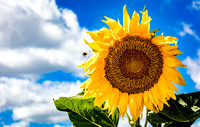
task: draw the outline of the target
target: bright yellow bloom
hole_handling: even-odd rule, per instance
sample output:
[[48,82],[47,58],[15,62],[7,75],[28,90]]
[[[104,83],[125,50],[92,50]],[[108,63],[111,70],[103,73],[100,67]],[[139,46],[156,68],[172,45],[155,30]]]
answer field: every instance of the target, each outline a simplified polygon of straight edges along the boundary
[[169,36],[157,36],[151,39],[150,28],[150,23],[151,19],[148,15],[148,11],[141,12],[142,14],[142,19],[140,24],[140,17],[138,13],[134,11],[131,19],[124,5],[123,14],[123,26],[111,18],[104,17],[108,20],[103,20],[111,29],[103,28],[98,31],[90,32],[87,33],[93,38],[94,42],[89,43],[84,39],[85,43],[93,49],[94,53],[92,57],[88,59],[88,61],[80,65],[80,67],[84,67],[86,73],[85,76],[90,74],[90,78],[85,81],[80,87],[86,89],[84,97],[87,97],[91,95],[96,94],[94,105],[100,107],[105,101],[105,105],[104,109],[108,109],[112,114],[118,105],[119,107],[120,114],[123,118],[128,106],[134,122],[136,121],[140,115],[142,119],[142,112],[145,105],[151,111],[158,112],[163,110],[163,104],[170,105],[166,102],[171,98],[176,99],[174,91],[178,91],[177,90],[173,83],[181,85],[185,85],[184,80],[181,75],[175,67],[186,67],[175,56],[182,53],[179,50],[176,44],[177,38]]

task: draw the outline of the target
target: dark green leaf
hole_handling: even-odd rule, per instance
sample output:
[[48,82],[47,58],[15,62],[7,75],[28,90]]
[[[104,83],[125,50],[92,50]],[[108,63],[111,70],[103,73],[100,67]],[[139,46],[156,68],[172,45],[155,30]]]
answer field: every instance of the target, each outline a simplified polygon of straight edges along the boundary
[[152,38],[156,37],[156,32],[157,32],[161,29],[156,29],[158,30],[154,30],[150,31],[151,37]]
[[94,97],[89,98],[85,99],[82,98],[82,94],[78,94],[77,96],[73,97],[68,97],[70,98],[65,97],[61,97],[57,100],[54,100],[55,105],[58,110],[61,111],[67,112],[71,121],[75,127],[94,127],[98,126],[113,127],[117,127],[119,119],[119,111],[117,108],[114,113],[108,117],[109,112],[108,114],[107,110],[101,110],[100,108],[96,107],[94,107]]
[[168,102],[170,106],[171,107],[169,107],[165,105],[163,111],[162,111],[158,113],[157,114],[151,111],[148,114],[147,119],[152,125],[156,127],[160,127],[161,125],[161,124],[167,127],[180,126],[188,127],[192,125],[195,121],[197,119],[200,117],[200,92],[194,92],[196,93],[181,94],[177,95],[177,100],[170,99]]

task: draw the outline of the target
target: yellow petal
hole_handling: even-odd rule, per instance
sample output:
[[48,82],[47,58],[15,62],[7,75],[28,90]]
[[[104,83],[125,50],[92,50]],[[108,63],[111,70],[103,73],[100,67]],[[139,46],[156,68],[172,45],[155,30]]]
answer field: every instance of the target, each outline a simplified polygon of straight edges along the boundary
[[86,90],[84,95],[83,98],[86,98],[92,95],[97,91],[94,90]]
[[123,94],[121,91],[119,101],[119,105],[120,117],[122,114],[122,119],[126,111],[128,102],[128,93],[124,92]]
[[111,42],[117,38],[113,32],[114,31],[112,31],[109,29],[105,28],[101,28],[98,33],[103,39],[103,42],[108,43],[113,43]]
[[139,99],[138,94],[135,94],[134,98],[135,102],[135,106],[136,108],[135,112],[137,119],[140,115],[140,106],[141,106],[139,102]]
[[169,89],[168,92],[169,96],[173,99],[176,100],[176,96],[174,92],[173,91]]
[[90,90],[96,90],[101,87],[104,82],[104,77],[102,77],[96,80],[92,80],[91,83],[88,83],[87,88]]
[[161,112],[163,109],[163,104],[160,100],[160,96],[159,93],[156,88],[153,87],[151,90],[152,95],[155,101],[157,106],[158,106],[158,107]]
[[184,81],[184,80],[181,74],[176,68],[172,67],[164,66],[163,69],[164,69],[169,72],[169,73],[175,77],[177,77],[179,80]]
[[97,43],[101,49],[108,50],[108,49],[110,46],[111,45],[107,43],[97,42]]
[[148,101],[148,91],[144,91],[144,103],[146,104]]
[[171,57],[165,56],[163,56],[163,60],[164,64],[170,67],[187,67],[187,66],[181,63],[181,61],[174,56],[169,56]]
[[151,90],[151,88],[148,93],[149,98],[152,103],[153,103],[156,108],[157,108],[157,104],[153,97]]
[[91,79],[90,78],[88,79],[81,84],[80,87],[81,88],[86,88],[86,85],[91,82]]
[[166,36],[168,37],[162,36],[157,36],[152,39],[152,43],[153,43],[157,45],[162,45],[175,44],[177,43],[177,38],[176,37]]
[[[97,56],[97,54],[95,54],[89,58],[88,61],[87,60],[85,66],[88,66],[92,61],[93,63],[93,61]],[[84,66],[84,71],[86,72],[88,68],[85,68]]]
[[82,76],[86,77],[85,76],[89,75],[97,69],[95,68],[92,69],[90,70],[91,69],[87,70],[87,72]]
[[142,109],[143,111],[143,105],[144,101],[143,98],[142,93],[138,93],[137,95],[138,105],[141,111]]
[[93,49],[98,51],[102,49],[100,47],[97,43],[93,42],[89,43],[90,42],[87,42],[84,38],[84,41],[87,45]]
[[[109,105],[112,105],[110,106],[114,105],[113,102],[115,100],[115,96],[118,94],[120,94],[118,92],[120,91],[116,88],[113,88],[113,90],[111,94],[112,95],[108,97],[108,101]],[[118,95],[118,96],[119,96],[120,95]]]
[[105,79],[103,86],[102,84],[101,87],[98,89],[94,103],[94,106],[96,106],[100,107],[102,104],[102,103],[106,101],[108,97],[111,93],[112,91],[111,92],[112,88],[112,87],[109,82]]
[[116,95],[115,92],[116,94],[115,90],[116,88],[113,88],[112,92],[108,98],[113,95],[113,92],[115,96],[114,97],[114,101],[112,102],[115,102],[111,105],[109,102],[109,99],[107,99],[105,105],[104,109],[108,109],[108,112],[110,112],[108,116],[110,116],[116,109],[119,104],[119,91],[117,88],[118,91],[118,92]]
[[182,85],[186,85],[181,75],[181,77],[180,77],[175,70],[174,68],[174,70],[171,68],[170,67],[167,71],[167,67],[164,66],[163,69],[163,74],[166,79],[175,83],[176,84]]
[[158,107],[161,112],[163,109],[164,104],[160,101],[158,103]]
[[100,59],[99,60],[97,55],[89,64],[89,62],[85,64],[84,70],[87,70],[88,68],[91,69],[98,67],[101,67],[99,66],[104,65],[104,60]]
[[141,24],[148,24],[150,28],[150,21],[153,20],[149,17],[151,16],[148,16],[148,11],[147,10],[144,12],[140,12],[143,14]]
[[106,23],[114,33],[120,37],[123,37],[125,33],[123,29],[119,24],[117,24],[119,23],[114,20],[110,18],[106,17],[104,17],[108,20],[107,21],[103,20],[102,21]]
[[108,112],[110,112],[110,108],[109,110],[110,106],[108,102],[108,100],[106,100],[105,105],[103,108],[103,110],[109,109],[108,110]]
[[138,93],[138,100],[141,100],[139,101],[140,115],[140,119],[144,118],[143,117],[143,113],[144,105],[144,100],[143,95],[145,94],[141,93]]
[[111,94],[108,98],[108,104],[109,102],[111,113],[112,111],[113,113],[116,108],[118,104],[119,100],[119,96],[120,94],[118,89],[117,88],[113,88],[113,90]]
[[87,62],[85,62],[83,63],[79,65],[77,66],[79,67],[84,67]]
[[169,106],[168,102],[166,101],[166,97],[160,89],[157,83],[155,86],[154,84],[154,88],[159,92],[156,94],[159,94],[159,100],[168,106]]
[[176,100],[176,97],[174,92],[172,92],[174,91],[168,88],[168,84],[166,83],[168,83],[165,78],[162,78],[163,82],[162,85],[159,86],[163,86],[162,87],[167,94],[171,97]]
[[167,89],[166,85],[162,85],[166,83],[164,79],[164,77],[161,77],[159,81],[158,85],[160,89],[160,91],[168,101],[170,98],[170,97],[167,92],[168,88]]
[[150,34],[148,26],[146,25],[139,24],[136,34],[137,35],[138,35],[143,38],[148,38],[148,40],[151,36],[151,34]]
[[129,29],[129,33],[132,34],[136,33],[136,31],[138,27],[140,18],[138,13],[135,11],[134,12],[132,16],[132,20],[131,18]]
[[158,104],[159,100],[159,97],[158,92],[154,87],[150,89],[150,91],[154,99],[156,104]]
[[167,93],[166,89],[168,89],[168,87],[166,87],[166,83],[167,83],[164,77],[164,75],[161,75],[159,81],[158,80],[158,85],[156,86],[158,86],[160,90],[159,90],[161,94],[162,92],[161,96],[162,94],[168,101],[170,98],[170,97]]
[[136,112],[140,112],[136,101],[135,94],[130,94],[129,97],[129,109],[133,120],[136,121],[137,121],[137,120],[139,116],[140,115],[136,115],[139,114]]
[[166,52],[162,52],[162,55],[165,56],[172,56],[181,54],[185,54],[178,50],[171,50],[173,51]]
[[93,31],[89,32],[85,32],[88,33],[95,42],[98,41],[103,41],[102,37],[98,35],[100,34],[97,33],[100,31]]
[[175,56],[173,55],[185,54],[180,51],[176,49],[178,48],[177,45],[171,46],[163,45],[165,46],[161,46],[161,49],[164,55]]
[[149,29],[150,31],[150,23],[151,19],[148,15],[148,11],[147,10],[144,12],[142,12],[143,16],[142,15],[142,20],[138,27],[137,31],[140,35],[140,37],[146,38],[150,38],[151,37],[150,33]]
[[[84,67],[84,71],[86,72],[89,67],[90,67],[91,71],[94,67],[97,68],[95,67],[104,68],[103,66],[105,62],[104,59],[107,55],[108,51],[104,50],[101,51],[95,54],[91,57],[89,58]],[[92,64],[93,66],[93,68],[91,68]]]
[[177,89],[171,81],[170,81],[166,84],[168,84],[169,89],[174,90],[178,93],[179,93]]
[[149,99],[145,105],[147,109],[154,111],[153,103],[152,103]]
[[95,80],[97,80],[104,77],[105,73],[105,72],[104,68],[103,70],[98,70],[98,68],[96,72],[95,70],[90,77],[90,79]]
[[88,66],[87,65],[87,69],[85,66],[85,69],[93,70],[91,69],[96,68],[94,72],[97,71],[99,71],[100,69],[100,71],[104,69],[105,63],[105,61],[103,60],[97,60],[95,63],[91,64]]
[[129,31],[130,15],[129,17],[129,15],[126,8],[126,4],[123,9],[123,27],[126,33],[130,32]]
[[173,83],[166,78],[165,77],[166,76],[162,76],[164,77],[163,82],[164,81],[163,85],[164,85],[168,88],[172,90],[175,90],[178,94],[178,91],[176,87],[175,87]]

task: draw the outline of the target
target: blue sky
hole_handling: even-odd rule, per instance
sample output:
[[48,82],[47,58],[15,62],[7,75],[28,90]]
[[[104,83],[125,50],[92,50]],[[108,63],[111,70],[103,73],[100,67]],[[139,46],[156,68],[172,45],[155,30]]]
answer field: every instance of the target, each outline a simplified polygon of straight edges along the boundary
[[[151,30],[160,29],[159,34],[164,33],[165,36],[174,36],[178,38],[178,45],[180,50],[186,54],[177,57],[189,67],[185,68],[178,68],[186,82],[187,86],[177,86],[179,93],[185,93],[199,91],[200,89],[200,0],[178,0],[174,1],[170,0],[125,0],[121,1],[115,0],[95,0],[91,1],[87,0],[83,1],[71,0],[17,0],[2,0],[0,3],[0,76],[0,127],[67,127],[72,125],[66,114],[56,110],[53,103],[52,98],[56,99],[60,96],[72,96],[80,92],[79,86],[86,78],[82,77],[83,73],[83,69],[77,68],[77,65],[88,59],[82,56],[82,53],[92,51],[83,43],[83,38],[89,41],[92,41],[85,32],[90,31],[97,30],[103,27],[108,27],[101,21],[106,16],[115,19],[119,18],[122,24],[123,7],[126,3],[130,16],[135,9],[137,12],[142,11],[145,5],[152,19],[151,24]],[[120,121],[120,125],[127,125],[127,122]],[[200,125],[197,121],[193,127]]]

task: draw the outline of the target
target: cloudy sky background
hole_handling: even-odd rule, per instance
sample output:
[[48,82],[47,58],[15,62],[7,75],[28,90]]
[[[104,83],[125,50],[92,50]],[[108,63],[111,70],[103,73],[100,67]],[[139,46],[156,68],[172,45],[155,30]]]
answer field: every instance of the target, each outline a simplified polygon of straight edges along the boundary
[[[82,77],[83,73],[83,69],[77,67],[77,65],[88,59],[82,56],[83,51],[90,53],[91,50],[83,43],[83,38],[89,41],[93,41],[85,32],[99,29],[103,27],[108,27],[101,21],[106,16],[117,20],[118,17],[122,24],[123,7],[126,3],[128,11],[132,16],[133,11],[142,11],[144,6],[149,10],[149,14],[152,18],[151,25],[151,30],[161,29],[158,34],[164,33],[165,36],[177,36],[178,40],[179,49],[186,54],[177,57],[189,67],[185,68],[178,68],[186,81],[187,86],[177,86],[180,93],[196,92],[200,90],[200,5],[200,1],[196,0],[178,0],[174,1],[170,0],[137,0],[111,1],[106,0],[96,1],[60,0],[1,0],[0,3],[0,88],[0,127],[53,127],[72,126],[67,115],[56,110],[52,100],[53,98],[58,99],[59,96],[72,96],[80,92],[79,86],[86,78]],[[123,121],[120,120],[120,126],[127,125],[127,120]],[[197,127],[200,123],[196,122],[193,126]]]

